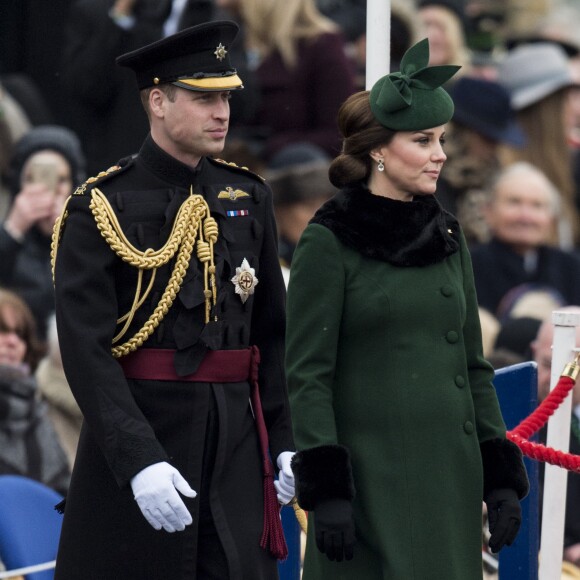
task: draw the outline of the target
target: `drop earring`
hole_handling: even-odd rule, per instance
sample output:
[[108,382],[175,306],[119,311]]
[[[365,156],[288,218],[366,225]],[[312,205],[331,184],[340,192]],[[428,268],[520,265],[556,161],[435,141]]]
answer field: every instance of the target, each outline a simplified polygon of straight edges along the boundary
[[377,167],[379,172],[383,172],[385,168],[384,164],[383,159],[379,159],[378,162],[378,167]]

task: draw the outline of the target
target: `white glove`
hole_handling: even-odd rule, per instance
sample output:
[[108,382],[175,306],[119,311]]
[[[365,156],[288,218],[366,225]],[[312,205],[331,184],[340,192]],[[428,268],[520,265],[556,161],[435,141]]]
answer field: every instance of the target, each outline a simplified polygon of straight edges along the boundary
[[278,480],[274,482],[277,493],[278,502],[282,505],[286,505],[294,498],[295,492],[295,484],[293,472],[291,468],[291,460],[295,453],[295,452],[286,451],[287,452],[281,452],[277,459],[277,464],[279,469]]
[[131,479],[131,487],[135,498],[144,516],[152,527],[156,530],[164,529],[168,532],[183,531],[187,525],[192,523],[191,515],[177,491],[188,497],[196,497],[197,493],[191,488],[187,482],[175,468],[166,462],[159,462],[144,468]]

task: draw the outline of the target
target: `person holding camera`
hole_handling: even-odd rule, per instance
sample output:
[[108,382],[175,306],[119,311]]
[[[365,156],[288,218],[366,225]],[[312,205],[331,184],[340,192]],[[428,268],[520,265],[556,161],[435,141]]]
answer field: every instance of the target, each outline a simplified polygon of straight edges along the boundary
[[74,185],[83,181],[85,176],[85,159],[80,142],[73,131],[57,125],[40,125],[29,130],[16,144],[9,166],[9,186],[12,199],[0,231],[0,285],[17,293],[28,305],[35,317],[39,338],[45,340],[48,315],[54,312],[54,295],[50,262],[50,247],[53,225],[61,211],[65,200],[72,193]]

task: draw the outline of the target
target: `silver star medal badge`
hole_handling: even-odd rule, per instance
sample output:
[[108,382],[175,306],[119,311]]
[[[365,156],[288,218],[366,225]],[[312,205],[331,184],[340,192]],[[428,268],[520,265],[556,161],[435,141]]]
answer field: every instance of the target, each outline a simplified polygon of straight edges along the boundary
[[251,268],[246,258],[244,258],[240,267],[236,267],[236,275],[230,279],[235,287],[235,293],[240,295],[243,304],[246,302],[250,295],[254,293],[255,288],[259,281],[255,274],[255,269]]
[[216,49],[213,53],[220,62],[224,59],[228,52],[225,46],[224,46],[220,43],[216,48]]

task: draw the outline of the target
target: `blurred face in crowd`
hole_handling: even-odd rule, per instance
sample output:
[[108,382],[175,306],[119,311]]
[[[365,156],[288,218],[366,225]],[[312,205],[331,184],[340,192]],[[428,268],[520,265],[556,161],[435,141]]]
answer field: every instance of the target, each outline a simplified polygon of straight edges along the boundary
[[27,346],[24,336],[23,322],[15,311],[10,305],[6,304],[0,307],[0,365],[16,366],[21,364],[25,358],[27,350]]
[[40,231],[50,237],[56,219],[60,215],[64,203],[68,196],[72,193],[73,183],[71,167],[65,157],[56,151],[48,150],[42,150],[30,156],[23,167],[21,179],[23,187],[29,184],[35,184],[44,186],[36,193],[38,203],[48,206],[45,215],[36,224]]
[[228,129],[230,109],[229,105],[230,91],[193,91],[177,88],[172,96],[159,89],[152,89],[149,98],[151,133],[154,141],[169,154],[186,164],[196,166],[202,156],[219,154],[223,150]]
[[379,172],[375,167],[369,183],[369,188],[373,193],[405,201],[411,201],[414,195],[431,195],[435,193],[438,178],[443,164],[447,158],[443,150],[445,131],[445,125],[421,131],[398,131],[389,144],[373,151],[372,156],[375,163],[382,158],[385,168],[383,172]]
[[486,209],[486,219],[492,231],[497,239],[513,247],[515,251],[522,254],[548,242],[551,233],[555,217],[555,204],[554,195],[544,177],[536,172],[525,172],[521,171],[505,177],[498,182],[489,205]]
[[497,141],[493,140],[478,132],[470,129],[465,129],[465,137],[466,145],[469,150],[470,155],[486,161],[494,161],[497,157],[498,145]]
[[461,41],[461,25],[457,17],[452,12],[441,6],[433,5],[429,5],[422,7],[419,11],[419,16],[425,32],[429,40],[429,50],[430,54],[429,65],[437,65],[450,64],[453,62],[453,58],[456,47]]
[[552,324],[548,322],[544,322],[540,327],[536,339],[532,344],[532,350],[535,362],[537,363],[538,381],[538,396],[540,401],[546,397],[550,390],[551,374],[552,347],[553,333]]
[[564,112],[564,120],[567,136],[572,146],[577,148],[580,144],[580,57],[576,56],[569,59],[568,63],[576,85],[567,88],[567,95]]
[[[538,398],[540,402],[550,393],[552,353],[552,347],[554,335],[554,328],[552,322],[548,320],[542,323],[535,340],[531,345],[534,359],[537,364],[538,380]],[[580,386],[577,382],[573,390],[572,406],[580,405]],[[576,307],[565,307],[558,310],[580,313],[580,308]],[[577,327],[576,334],[576,344],[580,344],[580,327]],[[564,371],[559,369],[558,372]]]
[[568,97],[564,113],[565,115],[565,120],[567,135],[572,142],[576,147],[580,142],[580,87],[576,86],[568,90]]
[[275,207],[276,222],[278,227],[278,233],[292,243],[297,244],[301,235],[311,219],[319,208],[328,198],[320,198],[303,201],[278,207]]

